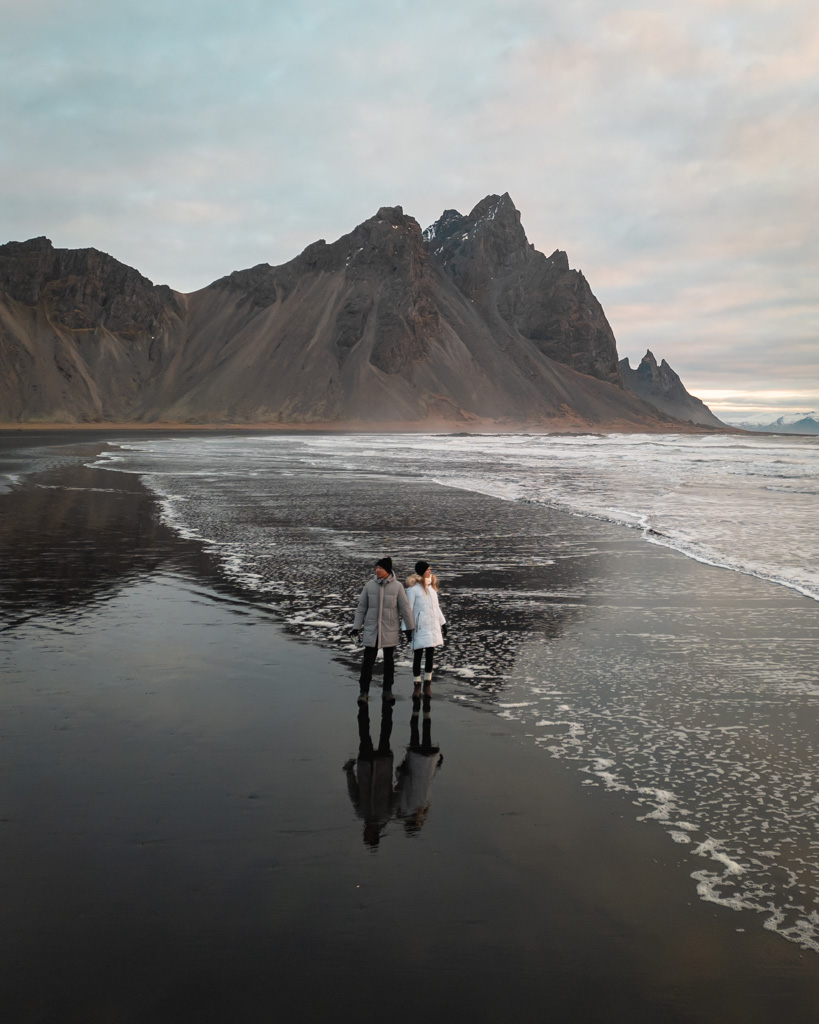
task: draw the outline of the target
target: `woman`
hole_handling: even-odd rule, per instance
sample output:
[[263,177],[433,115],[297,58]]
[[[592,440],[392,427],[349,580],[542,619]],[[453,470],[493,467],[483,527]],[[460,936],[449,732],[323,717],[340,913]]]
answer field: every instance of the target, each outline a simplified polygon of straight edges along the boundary
[[447,632],[446,621],[439,607],[437,578],[433,575],[428,561],[420,560],[415,564],[415,573],[406,579],[407,596],[414,619],[415,629],[412,638],[413,656],[413,674],[416,691],[420,689],[422,654],[424,657],[424,679],[427,684],[427,693],[431,682],[435,647],[442,645]]

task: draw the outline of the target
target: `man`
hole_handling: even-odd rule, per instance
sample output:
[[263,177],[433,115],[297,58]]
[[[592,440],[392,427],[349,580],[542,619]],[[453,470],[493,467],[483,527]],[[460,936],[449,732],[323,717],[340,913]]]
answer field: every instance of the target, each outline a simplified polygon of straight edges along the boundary
[[367,702],[372,673],[378,649],[383,649],[384,661],[383,699],[393,701],[392,688],[394,680],[394,652],[399,640],[401,620],[406,624],[405,636],[410,640],[414,626],[414,619],[403,585],[395,579],[391,557],[384,557],[376,563],[374,578],[369,581],[362,590],[350,634],[358,639],[363,626],[364,655],[361,669],[359,702]]

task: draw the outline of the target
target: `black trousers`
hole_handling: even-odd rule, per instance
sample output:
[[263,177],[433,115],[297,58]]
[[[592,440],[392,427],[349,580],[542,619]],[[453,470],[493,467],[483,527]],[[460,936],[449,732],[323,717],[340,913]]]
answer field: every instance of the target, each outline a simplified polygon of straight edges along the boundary
[[426,674],[432,673],[435,647],[429,647],[424,649],[419,648],[414,651],[413,658],[413,676],[420,676],[422,655],[424,655],[424,670]]
[[[362,691],[368,690],[371,681],[373,668],[376,659],[378,648],[365,646],[359,682]],[[384,661],[383,682],[384,688],[391,689],[394,681],[394,659],[395,647],[383,647]]]

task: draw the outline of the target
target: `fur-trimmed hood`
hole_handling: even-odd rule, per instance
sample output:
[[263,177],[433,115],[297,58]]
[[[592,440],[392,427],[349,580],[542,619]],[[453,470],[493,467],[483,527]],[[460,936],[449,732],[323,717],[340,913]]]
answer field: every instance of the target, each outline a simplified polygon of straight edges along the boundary
[[[411,587],[419,584],[423,586],[423,577],[415,573],[413,573],[406,578],[405,585],[408,590]],[[430,584],[437,592],[438,588],[438,581],[436,575],[431,573]]]

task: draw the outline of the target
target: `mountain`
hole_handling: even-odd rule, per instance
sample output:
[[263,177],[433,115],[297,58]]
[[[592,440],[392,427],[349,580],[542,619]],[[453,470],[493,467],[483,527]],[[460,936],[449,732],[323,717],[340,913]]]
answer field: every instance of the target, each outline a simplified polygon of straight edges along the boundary
[[133,269],[94,249],[73,250],[55,249],[47,238],[0,246],[0,422],[73,422],[135,419],[157,387],[163,371],[185,337],[185,299],[164,286],[156,286]]
[[557,250],[547,257],[530,246],[520,222],[520,215],[508,195],[487,197],[466,217],[448,209],[437,222],[425,230],[424,236],[433,260],[477,308],[494,333],[517,335],[532,341],[539,352],[577,371],[620,386],[621,382],[615,338],[602,309],[582,274],[569,268],[567,253]]
[[620,360],[619,365],[624,387],[629,391],[668,415],[683,421],[689,421],[695,424],[719,428],[725,426],[701,400],[689,394],[678,375],[664,360],[658,365],[652,352],[648,349],[637,369],[632,369],[628,357]]
[[790,434],[808,434],[819,435],[819,413],[813,411],[805,413],[792,413],[783,415],[771,420],[769,415],[757,415],[752,419],[730,424],[746,430],[760,432]]
[[511,198],[492,195],[465,216],[451,209],[425,231],[399,207],[387,207],[332,244],[320,239],[282,266],[261,265],[231,274],[187,296],[153,284],[136,271],[93,249],[56,249],[46,237],[0,245],[0,422],[102,422],[404,424],[525,424],[562,429],[598,427],[672,428],[669,417],[623,388],[613,333],[587,282],[560,250],[547,257],[530,246]]

